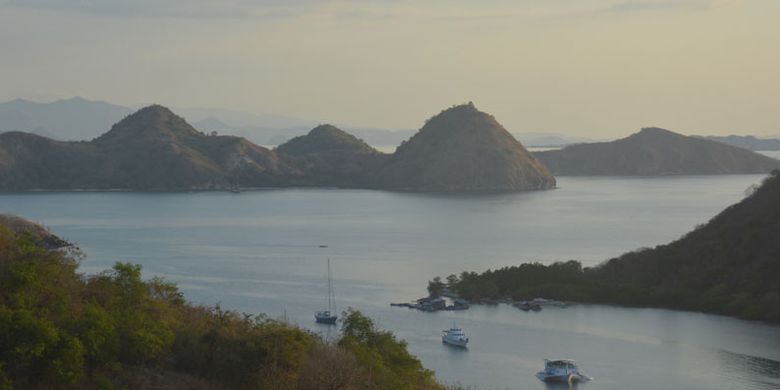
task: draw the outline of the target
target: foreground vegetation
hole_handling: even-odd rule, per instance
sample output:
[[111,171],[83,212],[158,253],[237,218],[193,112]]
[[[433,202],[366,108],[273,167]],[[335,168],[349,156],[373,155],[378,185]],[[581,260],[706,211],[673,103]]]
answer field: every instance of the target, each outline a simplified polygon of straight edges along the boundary
[[436,296],[446,287],[467,299],[495,299],[507,297],[524,300],[540,297],[562,300],[642,306],[653,306],[718,313],[749,319],[780,322],[780,171],[774,171],[763,184],[741,202],[728,208],[710,221],[672,243],[625,254],[592,268],[585,268],[577,261],[560,262],[549,265],[530,263],[480,273],[465,272],[460,275],[451,275],[444,280],[437,278],[429,282],[429,292]]
[[0,389],[48,389],[69,388],[110,389],[114,388],[149,389],[442,389],[435,379],[392,333],[378,330],[370,319],[353,309],[343,313],[342,339],[335,343],[327,343],[314,334],[286,323],[212,307],[195,306],[186,302],[176,286],[161,279],[141,280],[141,266],[118,262],[112,269],[91,277],[76,273],[80,253],[72,248],[52,249],[62,243],[39,229],[25,229],[30,223],[17,223],[14,230],[4,227],[11,218],[0,218],[0,384]]

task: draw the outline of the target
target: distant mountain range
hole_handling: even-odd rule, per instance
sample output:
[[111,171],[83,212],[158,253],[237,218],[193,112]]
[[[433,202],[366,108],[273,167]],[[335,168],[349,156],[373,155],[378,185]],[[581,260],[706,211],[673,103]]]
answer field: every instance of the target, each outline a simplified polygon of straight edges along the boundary
[[[33,133],[62,141],[75,141],[90,140],[99,136],[114,124],[138,109],[102,102],[76,97],[44,103],[20,99],[0,103],[0,132],[21,131]],[[317,124],[313,121],[272,114],[254,114],[233,110],[213,108],[176,108],[175,110],[190,122],[196,129],[210,133],[214,131],[243,137],[262,145],[279,145],[296,136],[302,135]],[[372,145],[382,146],[397,145],[414,134],[414,130],[371,129],[348,127],[349,131]]]
[[190,190],[249,187],[320,186],[387,189],[412,191],[516,191],[553,188],[556,181],[543,166],[491,116],[479,111],[471,104],[451,108],[430,119],[420,131],[393,154],[380,153],[361,140],[332,126],[318,126],[306,135],[295,138],[273,150],[257,145],[241,137],[207,134],[197,130],[167,108],[157,105],[146,107],[122,119],[107,132],[91,141],[59,141],[31,133],[11,132],[0,134],[0,190],[73,189]]
[[[99,136],[112,125],[131,113],[137,110],[137,107],[129,107],[75,97],[67,99],[44,103],[18,99],[0,104],[0,133],[8,131],[25,131],[63,141],[90,140]],[[243,137],[257,144],[274,146],[282,144],[294,137],[306,134],[308,130],[316,126],[317,122],[282,115],[268,114],[254,114],[233,110],[213,108],[174,108],[177,113],[188,120],[194,128],[209,133],[213,131]],[[414,135],[415,129],[381,129],[344,126],[350,133],[372,145],[386,149],[399,144]],[[591,138],[573,137],[555,133],[536,133],[527,132],[512,134],[524,144],[533,147],[558,147],[581,142],[593,141]]]
[[513,134],[524,146],[535,148],[554,148],[563,147],[574,144],[588,142],[594,142],[594,138],[582,137],[575,137],[558,133],[525,132],[513,133]]
[[89,140],[96,137],[122,118],[135,110],[130,108],[99,101],[91,101],[78,97],[46,103],[33,102],[21,99],[0,103],[0,133],[8,131],[22,131],[29,132],[59,140]]
[[730,135],[728,136],[711,136],[701,137],[711,140],[754,151],[776,151],[780,150],[780,138],[759,138],[752,136],[744,136]]
[[599,175],[622,176],[691,175],[708,174],[767,173],[780,167],[780,161],[748,150],[706,139],[686,136],[659,128],[644,128],[639,132],[625,138],[610,142],[589,143],[572,145],[559,150],[535,152],[535,156],[556,175],[567,176],[582,176]]

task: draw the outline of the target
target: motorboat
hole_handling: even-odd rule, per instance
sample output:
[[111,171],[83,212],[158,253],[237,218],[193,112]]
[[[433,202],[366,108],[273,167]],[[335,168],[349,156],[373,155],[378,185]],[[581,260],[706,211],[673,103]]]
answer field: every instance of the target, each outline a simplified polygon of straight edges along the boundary
[[544,382],[575,383],[592,380],[593,379],[580,373],[577,365],[574,360],[566,359],[545,359],[545,363],[544,370],[535,374],[537,378]]
[[457,327],[458,326],[453,325],[453,327],[447,330],[443,330],[442,341],[444,343],[459,347],[465,348],[469,340],[465,333],[462,329]]

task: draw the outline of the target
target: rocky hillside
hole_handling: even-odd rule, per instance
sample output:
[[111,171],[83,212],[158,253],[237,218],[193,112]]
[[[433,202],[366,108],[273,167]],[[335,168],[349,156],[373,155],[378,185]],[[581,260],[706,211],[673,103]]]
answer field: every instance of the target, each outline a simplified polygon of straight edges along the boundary
[[628,137],[610,142],[592,143],[572,145],[560,150],[538,152],[534,155],[555,174],[564,176],[591,175],[638,176],[767,173],[780,166],[780,161],[740,148],[709,140],[686,136],[659,128],[644,128],[639,132]]
[[13,233],[17,235],[25,235],[36,245],[49,250],[53,250],[71,246],[72,244],[55,235],[49,231],[49,229],[25,219],[13,215],[5,214],[0,214],[0,226],[8,229]]
[[310,186],[352,187],[368,187],[370,176],[374,170],[386,157],[363,141],[348,133],[331,125],[326,124],[315,127],[308,134],[294,138],[274,149],[283,161],[300,169],[301,177],[296,184]]
[[362,153],[376,153],[378,152],[365,142],[346,132],[329,124],[318,125],[306,135],[296,137],[281,145],[276,148],[277,152],[293,155],[300,155],[333,152]]
[[[112,173],[110,180],[119,188],[131,188],[138,186],[145,188],[222,188],[235,185],[254,186],[274,186],[284,182],[284,178],[295,174],[295,170],[281,163],[275,154],[268,149],[254,144],[242,138],[230,136],[208,136],[196,130],[181,118],[163,106],[153,105],[142,109],[114,125],[110,131],[95,140],[93,144],[110,156],[108,163]],[[123,183],[138,183],[129,186]]]
[[272,150],[259,146],[241,137],[206,135],[163,106],[155,105],[144,108],[124,118],[103,135],[89,142],[63,142],[27,133],[15,132],[0,134],[0,190],[11,191],[39,189],[63,190],[74,189],[194,190],[258,187],[319,186],[417,191],[514,191],[553,188],[556,181],[541,164],[492,117],[468,104],[451,108],[434,117],[414,136],[391,155],[380,153],[361,140],[333,126],[323,125]]
[[514,191],[547,189],[555,187],[555,179],[544,166],[535,158],[504,128],[492,116],[478,110],[472,103],[451,107],[428,120],[419,132],[400,146],[375,177],[380,186],[401,190],[426,191]]
[[208,136],[196,130],[165,107],[154,105],[135,112],[113,126],[110,131],[90,142],[62,142],[26,133],[13,132],[0,135],[0,189],[7,190],[49,189],[124,189],[153,190],[214,189],[231,187],[240,184],[246,186],[277,186],[296,176],[297,171],[281,162],[274,152],[237,137],[225,136]]

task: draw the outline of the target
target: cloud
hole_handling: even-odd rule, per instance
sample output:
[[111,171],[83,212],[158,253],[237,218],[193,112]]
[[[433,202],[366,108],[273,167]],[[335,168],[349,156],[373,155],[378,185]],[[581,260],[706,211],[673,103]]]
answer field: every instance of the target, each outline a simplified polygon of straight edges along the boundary
[[604,11],[620,13],[627,13],[651,11],[665,11],[688,10],[700,10],[712,8],[713,0],[646,0],[644,1],[625,1],[619,2],[607,7]]
[[328,0],[6,0],[0,2],[0,6],[21,8],[45,9],[103,16],[122,17],[138,17],[147,18],[151,17],[174,18],[272,18],[290,16],[325,3]]
[[522,17],[538,17],[595,12],[627,13],[631,12],[703,9],[713,7],[722,3],[732,3],[742,0],[580,0],[573,2],[566,0],[547,0],[540,2],[533,0],[489,0],[482,2],[474,2],[467,0],[451,0],[444,2],[433,0],[418,0],[414,1],[400,0],[0,0],[0,9],[7,7],[19,9],[41,9],[107,17],[136,18],[221,19],[281,19],[310,14],[326,14],[334,17],[371,20],[404,17],[425,18],[448,21],[484,21]]

